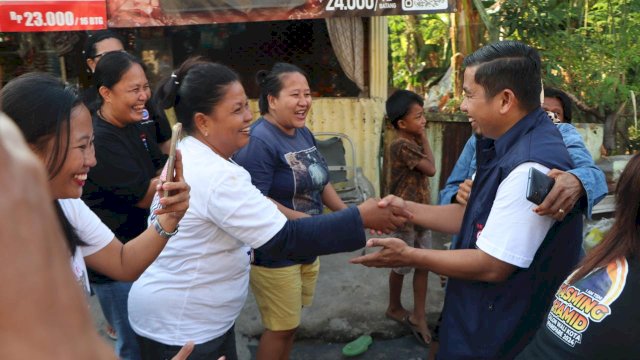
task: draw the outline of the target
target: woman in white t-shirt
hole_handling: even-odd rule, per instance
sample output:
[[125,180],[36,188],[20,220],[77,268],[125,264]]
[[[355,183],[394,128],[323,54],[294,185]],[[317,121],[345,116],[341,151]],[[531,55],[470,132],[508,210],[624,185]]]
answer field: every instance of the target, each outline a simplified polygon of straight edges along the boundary
[[184,173],[191,186],[190,206],[181,224],[180,233],[167,245],[158,258],[132,286],[129,296],[129,318],[132,328],[138,335],[143,359],[155,359],[174,354],[187,339],[196,343],[191,359],[209,359],[224,355],[230,360],[237,359],[234,336],[234,323],[244,304],[248,289],[252,249],[258,249],[277,259],[298,256],[314,256],[355,250],[365,245],[364,227],[390,231],[407,219],[393,214],[402,210],[383,211],[374,200],[330,214],[289,220],[278,210],[277,206],[252,185],[249,173],[231,160],[232,154],[248,143],[252,115],[248,107],[248,99],[236,73],[225,66],[198,59],[189,59],[159,87],[156,94],[163,106],[173,108],[187,135],[178,145],[183,155]]
[[182,164],[180,156],[176,162],[176,181],[162,184],[157,190],[172,190],[174,195],[160,199],[163,208],[156,209],[155,216],[148,229],[136,238],[123,245],[87,206],[79,199],[89,171],[96,163],[93,145],[93,129],[91,116],[74,89],[69,87],[53,76],[43,73],[28,73],[9,82],[0,92],[0,103],[2,110],[18,125],[30,147],[44,163],[48,170],[50,199],[42,199],[47,202],[53,202],[64,231],[70,253],[71,267],[82,290],[89,293],[86,265],[111,277],[125,281],[134,281],[159,254],[171,236],[177,233],[178,225],[189,205],[189,188],[182,175]]

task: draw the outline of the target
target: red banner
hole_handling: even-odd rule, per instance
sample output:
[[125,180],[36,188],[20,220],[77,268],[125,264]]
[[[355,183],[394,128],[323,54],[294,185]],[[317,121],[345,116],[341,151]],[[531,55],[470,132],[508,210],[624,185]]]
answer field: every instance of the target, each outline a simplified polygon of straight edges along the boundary
[[0,32],[31,32],[54,31],[89,30],[105,29],[107,25],[106,6],[105,0],[0,0]]

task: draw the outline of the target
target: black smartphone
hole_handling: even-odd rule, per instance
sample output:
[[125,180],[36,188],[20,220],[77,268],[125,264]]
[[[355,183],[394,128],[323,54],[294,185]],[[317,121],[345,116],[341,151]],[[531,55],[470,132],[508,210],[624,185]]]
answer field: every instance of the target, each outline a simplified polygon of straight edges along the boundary
[[529,169],[527,186],[526,199],[532,202],[537,205],[541,204],[551,190],[555,182],[555,180],[542,172],[532,167]]
[[[170,149],[169,156],[167,161],[167,165],[165,182],[172,182],[174,179],[174,172],[176,152],[176,144],[179,139],[181,134],[182,124],[177,122],[172,128],[172,133],[170,145]],[[169,196],[169,191],[165,191],[164,194],[165,197]]]

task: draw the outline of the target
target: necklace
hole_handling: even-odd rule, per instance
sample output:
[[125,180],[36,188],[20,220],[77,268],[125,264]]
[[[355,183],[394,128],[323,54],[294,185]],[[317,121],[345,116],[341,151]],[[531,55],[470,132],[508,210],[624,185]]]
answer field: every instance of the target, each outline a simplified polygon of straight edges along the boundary
[[102,113],[101,108],[98,108],[96,112],[97,116],[102,120],[116,127],[121,128],[125,127],[125,125],[123,125],[115,121],[108,120]]

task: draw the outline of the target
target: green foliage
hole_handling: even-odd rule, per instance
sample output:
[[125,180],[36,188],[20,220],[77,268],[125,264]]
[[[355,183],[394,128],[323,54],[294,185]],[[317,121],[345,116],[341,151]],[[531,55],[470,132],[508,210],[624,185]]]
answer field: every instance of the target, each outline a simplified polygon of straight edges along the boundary
[[631,125],[628,129],[629,141],[629,150],[634,151],[639,151],[640,149],[640,128],[636,127],[635,125]]
[[440,78],[448,68],[451,54],[449,35],[449,22],[447,14],[431,14],[427,15],[407,16],[393,16],[389,17],[390,72],[392,85],[397,88],[410,89],[423,93],[429,85]]
[[601,112],[600,120],[604,120],[607,114],[617,111],[621,104],[629,99],[629,90],[640,91],[640,0],[571,0],[567,1],[553,0],[530,1],[520,0],[506,0],[497,12],[493,14],[493,21],[499,22],[504,37],[522,40],[540,49],[543,58],[546,82],[572,92],[587,104]]

